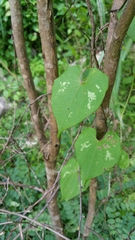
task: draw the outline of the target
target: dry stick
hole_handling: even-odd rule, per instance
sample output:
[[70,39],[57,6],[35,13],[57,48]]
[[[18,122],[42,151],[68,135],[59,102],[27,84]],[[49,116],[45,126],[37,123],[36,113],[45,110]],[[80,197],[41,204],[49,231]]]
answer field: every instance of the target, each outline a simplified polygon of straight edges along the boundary
[[[50,0],[37,0],[38,18],[40,34],[41,40],[42,50],[46,73],[46,82],[47,90],[48,92],[52,92],[52,88],[54,81],[58,76],[58,66],[56,52],[56,44],[54,26],[54,21],[52,5],[52,1]],[[49,95],[48,98],[49,119],[50,131],[50,141],[47,146],[49,150],[45,160],[46,168],[47,184],[48,190],[52,188],[53,186],[53,192],[57,188],[57,184],[54,185],[57,175],[55,168],[56,166],[56,159],[59,151],[60,139],[58,139],[57,134],[58,136],[58,131],[56,121],[53,114],[51,100],[51,95]],[[50,216],[51,216],[52,224],[60,229],[61,229],[61,233],[63,234],[63,227],[57,202],[57,195],[56,193],[50,202],[48,208]],[[57,240],[61,240],[61,236],[56,235]],[[50,199],[50,197],[52,193],[48,194],[48,199]]]
[[[20,222],[20,224],[23,219],[23,215],[24,216],[29,212],[38,204],[43,200],[45,199],[48,193],[49,192],[45,191],[40,199],[38,199],[35,203],[31,205],[23,212],[22,217],[16,220],[16,222]],[[58,190],[59,188],[58,186],[54,193],[51,195],[51,197],[46,204],[40,211],[36,216],[34,219],[35,220],[43,213],[48,206],[48,205]],[[24,233],[27,229],[29,229],[31,227],[31,223],[29,223],[29,225],[21,231]],[[14,240],[19,239],[17,238],[21,235],[19,234],[12,240]]]
[[[41,188],[39,188],[36,186],[27,185],[23,184],[10,181],[9,180],[8,185],[14,185],[16,187],[27,188],[35,190],[40,192],[42,193],[45,191]],[[7,185],[7,181],[5,182],[0,182],[0,186],[6,186]]]
[[[8,236],[5,240],[11,240],[12,235],[17,229],[17,233],[18,232],[17,228],[18,230],[18,225],[14,225],[16,226],[10,230],[10,234]],[[5,222],[6,227],[8,224],[12,224],[13,226],[13,221],[11,222]],[[5,227],[4,226],[4,228],[5,228]],[[20,237],[20,234],[19,235]]]
[[[47,203],[37,215],[34,219],[35,220],[43,213],[48,206],[49,203],[54,196],[57,192],[59,188],[59,187],[58,185],[56,189],[55,190],[54,192],[53,190],[58,182],[60,178],[60,173],[63,167],[71,156],[73,154],[74,150],[74,145],[81,132],[83,126],[87,120],[87,117],[80,126],[76,135],[69,150],[68,150],[67,154],[59,171],[56,179],[54,184],[50,190],[49,190],[50,192],[53,191],[53,194],[52,194],[50,199],[47,202]],[[23,215],[24,215],[35,206],[41,201],[44,199],[42,198],[46,198],[47,193],[45,192],[44,194],[37,202],[30,206],[28,208],[24,213]],[[25,232],[31,225],[30,223],[24,230],[23,228],[23,232]],[[14,239],[15,240],[19,237],[19,233]],[[18,221],[20,221],[19,219]]]
[[106,240],[101,237],[101,236],[91,229],[90,230],[91,232],[98,237],[99,240]]
[[[55,191],[53,191],[53,193],[50,198],[47,202],[46,204],[40,211],[36,216],[34,219],[35,220],[43,213],[48,206],[52,199],[55,195],[57,192],[59,188],[59,187],[58,185],[56,189],[55,187]],[[28,212],[41,201],[45,199],[45,197],[47,197],[48,192],[45,192],[43,195],[37,202],[30,206],[28,208],[24,213],[23,216],[25,216],[27,212]],[[27,229],[29,229],[31,227],[31,223],[29,223],[29,225],[21,231],[24,233]],[[60,228],[53,225],[52,226],[56,228],[54,229],[59,231],[57,232],[62,232],[62,228],[61,230]],[[19,239],[17,238],[21,235],[19,234],[12,240],[14,240]],[[16,221],[20,221],[19,222],[23,220],[23,218],[21,218]],[[61,239],[65,239],[65,236],[63,235],[62,234],[63,238]],[[60,236],[59,233],[58,236]]]
[[14,145],[15,143],[18,149],[20,155],[21,153],[24,157],[24,159],[27,164],[29,171],[31,171],[33,175],[39,186],[41,186],[41,184],[33,169],[34,168],[30,167],[30,165],[25,152],[23,151],[15,139],[12,137],[13,139]]
[[100,28],[95,40],[95,44],[97,42],[100,35],[101,34],[102,34],[104,30],[108,27],[109,23],[106,23],[105,25]]
[[18,227],[20,232],[20,236],[21,240],[24,240],[22,232],[22,228],[21,224],[18,224]]
[[[54,190],[53,189],[56,185],[58,182],[60,177],[60,173],[63,167],[71,156],[73,154],[74,150],[74,145],[81,132],[83,126],[87,120],[87,117],[80,126],[72,144],[70,148],[67,153],[67,154],[59,171],[55,182],[52,188],[51,190],[50,188],[50,192]],[[59,186],[57,186],[57,187],[51,196],[51,197],[47,202],[46,204],[40,211],[36,216],[34,219],[35,220],[43,213],[48,206],[49,203],[54,196],[57,192],[59,188]],[[28,212],[41,201],[45,198],[46,198],[47,194],[47,192],[45,192],[41,198],[36,202],[32,205],[28,207],[23,214],[23,217]],[[30,223],[27,227],[22,230],[23,234],[27,229],[29,229],[31,225]],[[19,233],[13,240],[16,240],[20,235]],[[17,221],[21,222],[23,218],[19,218]],[[81,205],[80,208],[80,212],[82,212],[81,209]]]
[[47,96],[51,94],[52,93],[45,93],[47,94],[43,94],[38,97],[29,104],[24,111],[21,116],[17,125],[14,125],[11,131],[10,132],[9,136],[6,143],[5,144],[0,153],[0,156],[3,154],[6,148],[10,142],[12,136],[14,132],[18,127],[19,129],[20,123],[21,123],[26,112],[27,110],[28,112],[28,110],[31,106],[33,104],[41,98]]
[[30,222],[33,224],[36,224],[34,225],[39,226],[45,229],[47,229],[52,232],[58,236],[59,236],[63,239],[67,240],[71,240],[70,239],[63,236],[63,235],[52,229],[47,225],[46,224],[42,224],[26,216],[23,216],[22,214],[14,212],[12,212],[2,209],[0,209],[0,211],[2,214],[11,215],[17,216],[29,221]]

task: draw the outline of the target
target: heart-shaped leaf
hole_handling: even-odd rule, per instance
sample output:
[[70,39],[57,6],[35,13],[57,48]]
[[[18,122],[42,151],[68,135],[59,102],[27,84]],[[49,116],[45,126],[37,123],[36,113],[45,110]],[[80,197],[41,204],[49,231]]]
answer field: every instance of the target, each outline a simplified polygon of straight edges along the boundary
[[78,195],[79,191],[79,180],[78,176],[79,172],[79,166],[77,161],[73,158],[71,158],[63,168],[61,172],[60,185],[62,195],[62,199],[64,200],[68,200],[72,198],[77,195]]
[[88,116],[96,110],[101,104],[108,86],[108,77],[103,73],[97,69],[93,68],[88,70],[83,75],[81,72],[81,68],[78,66],[69,66],[65,72],[61,76],[55,80],[53,87],[52,96],[52,104],[54,115],[56,119],[58,126],[58,136],[66,129],[77,124],[82,121]]
[[80,135],[75,144],[75,145],[77,160],[80,166],[81,172],[81,178],[84,185],[90,179],[100,175],[105,171],[103,170],[113,167],[118,161],[121,154],[120,140],[116,133],[112,132],[108,132],[105,136],[100,142],[96,138],[96,133],[95,129],[90,128],[86,128]]
[[[62,196],[62,200],[66,200],[67,201],[71,199],[80,193],[80,191],[85,191],[89,184],[89,181],[88,184],[84,186],[82,184],[83,184],[79,176],[80,172],[79,169],[79,165],[77,161],[73,158],[71,158],[63,168],[61,172],[60,185]],[[80,186],[81,184],[81,189],[80,190]]]

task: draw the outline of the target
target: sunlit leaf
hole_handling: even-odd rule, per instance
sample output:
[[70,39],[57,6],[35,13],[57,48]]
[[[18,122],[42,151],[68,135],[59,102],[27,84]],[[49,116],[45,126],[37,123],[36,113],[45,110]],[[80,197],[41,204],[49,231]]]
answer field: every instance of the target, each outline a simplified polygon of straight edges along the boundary
[[94,69],[89,69],[82,74],[81,69],[79,66],[69,66],[65,72],[61,76],[55,80],[53,88],[52,97],[52,104],[54,115],[56,119],[58,126],[58,136],[66,129],[77,124],[82,121],[99,107],[104,97],[106,91],[108,87],[108,77],[103,73],[97,69],[93,68]]

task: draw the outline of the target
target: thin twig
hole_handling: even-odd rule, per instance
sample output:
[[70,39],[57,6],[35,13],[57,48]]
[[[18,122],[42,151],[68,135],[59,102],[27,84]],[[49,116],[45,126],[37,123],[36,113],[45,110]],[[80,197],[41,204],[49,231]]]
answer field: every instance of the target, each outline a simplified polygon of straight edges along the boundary
[[75,2],[77,0],[74,0],[69,6],[65,13],[64,14],[55,24],[56,25],[64,18],[71,8]]
[[92,229],[87,227],[89,230],[101,240],[106,240],[103,238],[93,230]]
[[100,28],[95,40],[95,44],[96,43],[100,35],[101,33],[102,35],[102,33],[109,25],[109,23],[107,23],[102,27]]
[[18,224],[18,227],[20,232],[20,236],[21,240],[24,240],[22,231],[22,227],[21,224]]
[[66,240],[70,240],[70,239],[64,236],[58,232],[49,227],[49,225],[43,224],[40,223],[30,218],[19,213],[13,212],[8,211],[4,209],[0,209],[0,212],[7,215],[12,215],[17,216],[21,218],[25,219],[33,224],[37,225],[38,226],[43,227],[43,228],[48,230],[61,237]]
[[78,179],[80,190],[80,198],[79,196],[80,202],[80,212],[79,225],[78,238],[78,240],[80,240],[81,233],[82,221],[82,191],[81,178],[80,173],[81,175],[80,168],[78,174]]
[[[41,209],[34,219],[35,220],[43,213],[48,206],[51,201],[57,192],[59,188],[59,187],[58,185],[56,189],[55,187],[55,190],[48,201],[47,202],[45,206]],[[52,189],[48,190],[50,191],[46,191],[40,199],[32,205],[28,207],[28,208],[23,214],[23,216],[25,216],[27,212],[31,211],[33,207],[34,207],[41,201],[45,199],[48,193],[52,191]],[[31,225],[30,223],[27,227],[22,230],[23,232],[23,233],[28,229],[29,229]],[[21,222],[23,218],[19,218],[17,221]],[[19,233],[18,235],[12,240],[16,240],[19,236]]]
[[[48,193],[53,191],[60,178],[60,173],[63,167],[71,156],[73,154],[74,150],[74,145],[81,132],[82,128],[87,120],[87,117],[80,126],[76,135],[69,150],[68,150],[67,154],[59,171],[55,182],[53,185],[53,186],[49,191],[44,193],[42,197],[35,203],[28,208],[25,212],[24,214],[25,214],[29,211],[41,201],[45,198]],[[59,188],[59,186],[57,186],[57,187],[46,204],[42,209],[37,215],[34,219],[37,219],[45,210],[48,206],[48,205],[54,196],[57,192]],[[24,230],[23,228],[23,232],[24,232],[30,227],[30,223]],[[19,234],[13,239],[16,240],[19,236]],[[20,222],[20,219],[19,220]]]
[[135,232],[135,228],[133,228],[129,233],[128,238],[125,240],[129,240],[130,239],[130,235],[134,232]]
[[20,124],[22,121],[25,114],[28,110],[32,104],[33,104],[41,98],[47,96],[51,94],[52,93],[45,93],[47,94],[43,94],[38,97],[33,101],[29,104],[28,105],[22,114],[18,123],[19,124],[14,125],[11,131],[10,132],[9,136],[6,143],[5,144],[0,153],[1,156],[4,152],[9,143],[14,132],[20,125]]
[[[32,189],[40,192],[42,193],[45,191],[41,188],[36,187],[38,186],[32,186],[23,184],[10,181],[9,180],[8,185],[13,185],[17,187],[26,188]],[[6,186],[7,185],[7,181],[5,182],[0,182],[0,186]],[[8,178],[7,179],[8,181]]]
[[96,57],[96,53],[95,38],[95,32],[96,30],[94,18],[92,10],[92,6],[91,5],[90,0],[86,0],[87,8],[88,6],[88,11],[89,15],[92,28],[91,43],[90,42],[91,46],[91,60],[90,67],[93,67],[93,60],[94,62],[96,67],[99,68],[99,65]]

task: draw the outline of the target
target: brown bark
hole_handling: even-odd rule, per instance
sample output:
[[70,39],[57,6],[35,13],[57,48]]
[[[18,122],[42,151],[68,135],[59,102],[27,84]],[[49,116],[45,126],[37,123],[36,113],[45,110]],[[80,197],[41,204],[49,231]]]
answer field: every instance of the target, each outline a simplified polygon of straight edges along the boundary
[[28,94],[29,99],[31,104],[31,111],[32,119],[36,133],[41,149],[43,149],[43,148],[46,143],[46,139],[43,131],[43,127],[40,116],[40,112],[39,108],[38,101],[34,101],[37,97],[36,91],[34,85],[31,72],[27,55],[26,50],[25,44],[23,27],[22,18],[22,12],[20,2],[19,0],[9,0],[10,7],[11,13],[11,17],[13,33],[15,46],[18,60],[21,71],[24,81],[24,85]]
[[[52,1],[44,0],[37,0],[38,17],[40,34],[42,46],[42,51],[45,65],[46,75],[46,80],[47,90],[48,92],[52,92],[52,88],[54,81],[58,76],[57,56],[56,55],[56,45],[54,28],[53,15],[52,5]],[[60,143],[58,138],[57,137],[58,129],[57,131],[57,126],[52,110],[51,99],[51,95],[48,95],[48,103],[49,113],[50,137],[50,141],[48,144],[49,151],[46,160],[46,172],[47,176],[48,190],[52,188],[55,190],[57,186],[55,185],[57,184],[54,185],[56,178],[56,170],[55,172],[56,159],[59,149],[59,145]],[[51,201],[48,208],[49,208],[49,212],[52,220],[53,225],[59,228],[60,228],[61,233],[63,233],[63,228],[57,203],[57,195],[55,195]],[[61,239],[58,235],[57,237],[56,235],[57,239]],[[48,194],[48,199],[50,198],[50,194]]]
[[89,200],[88,204],[89,208],[88,207],[88,212],[85,224],[83,236],[83,240],[86,240],[89,235],[91,226],[95,215],[95,210],[96,196],[96,192],[97,182],[96,178],[92,178],[94,179],[91,179],[89,190]]
[[[96,121],[97,138],[100,139],[103,137],[107,130],[107,126],[106,122],[109,105],[110,100],[112,91],[114,84],[120,54],[121,46],[126,33],[133,18],[135,14],[135,1],[133,0],[129,0],[126,5],[124,10],[119,20],[118,21],[116,13],[111,13],[107,39],[105,52],[103,72],[108,76],[109,80],[109,86],[108,91],[107,91],[101,106],[98,110],[96,114]],[[117,0],[113,1],[116,2]]]

